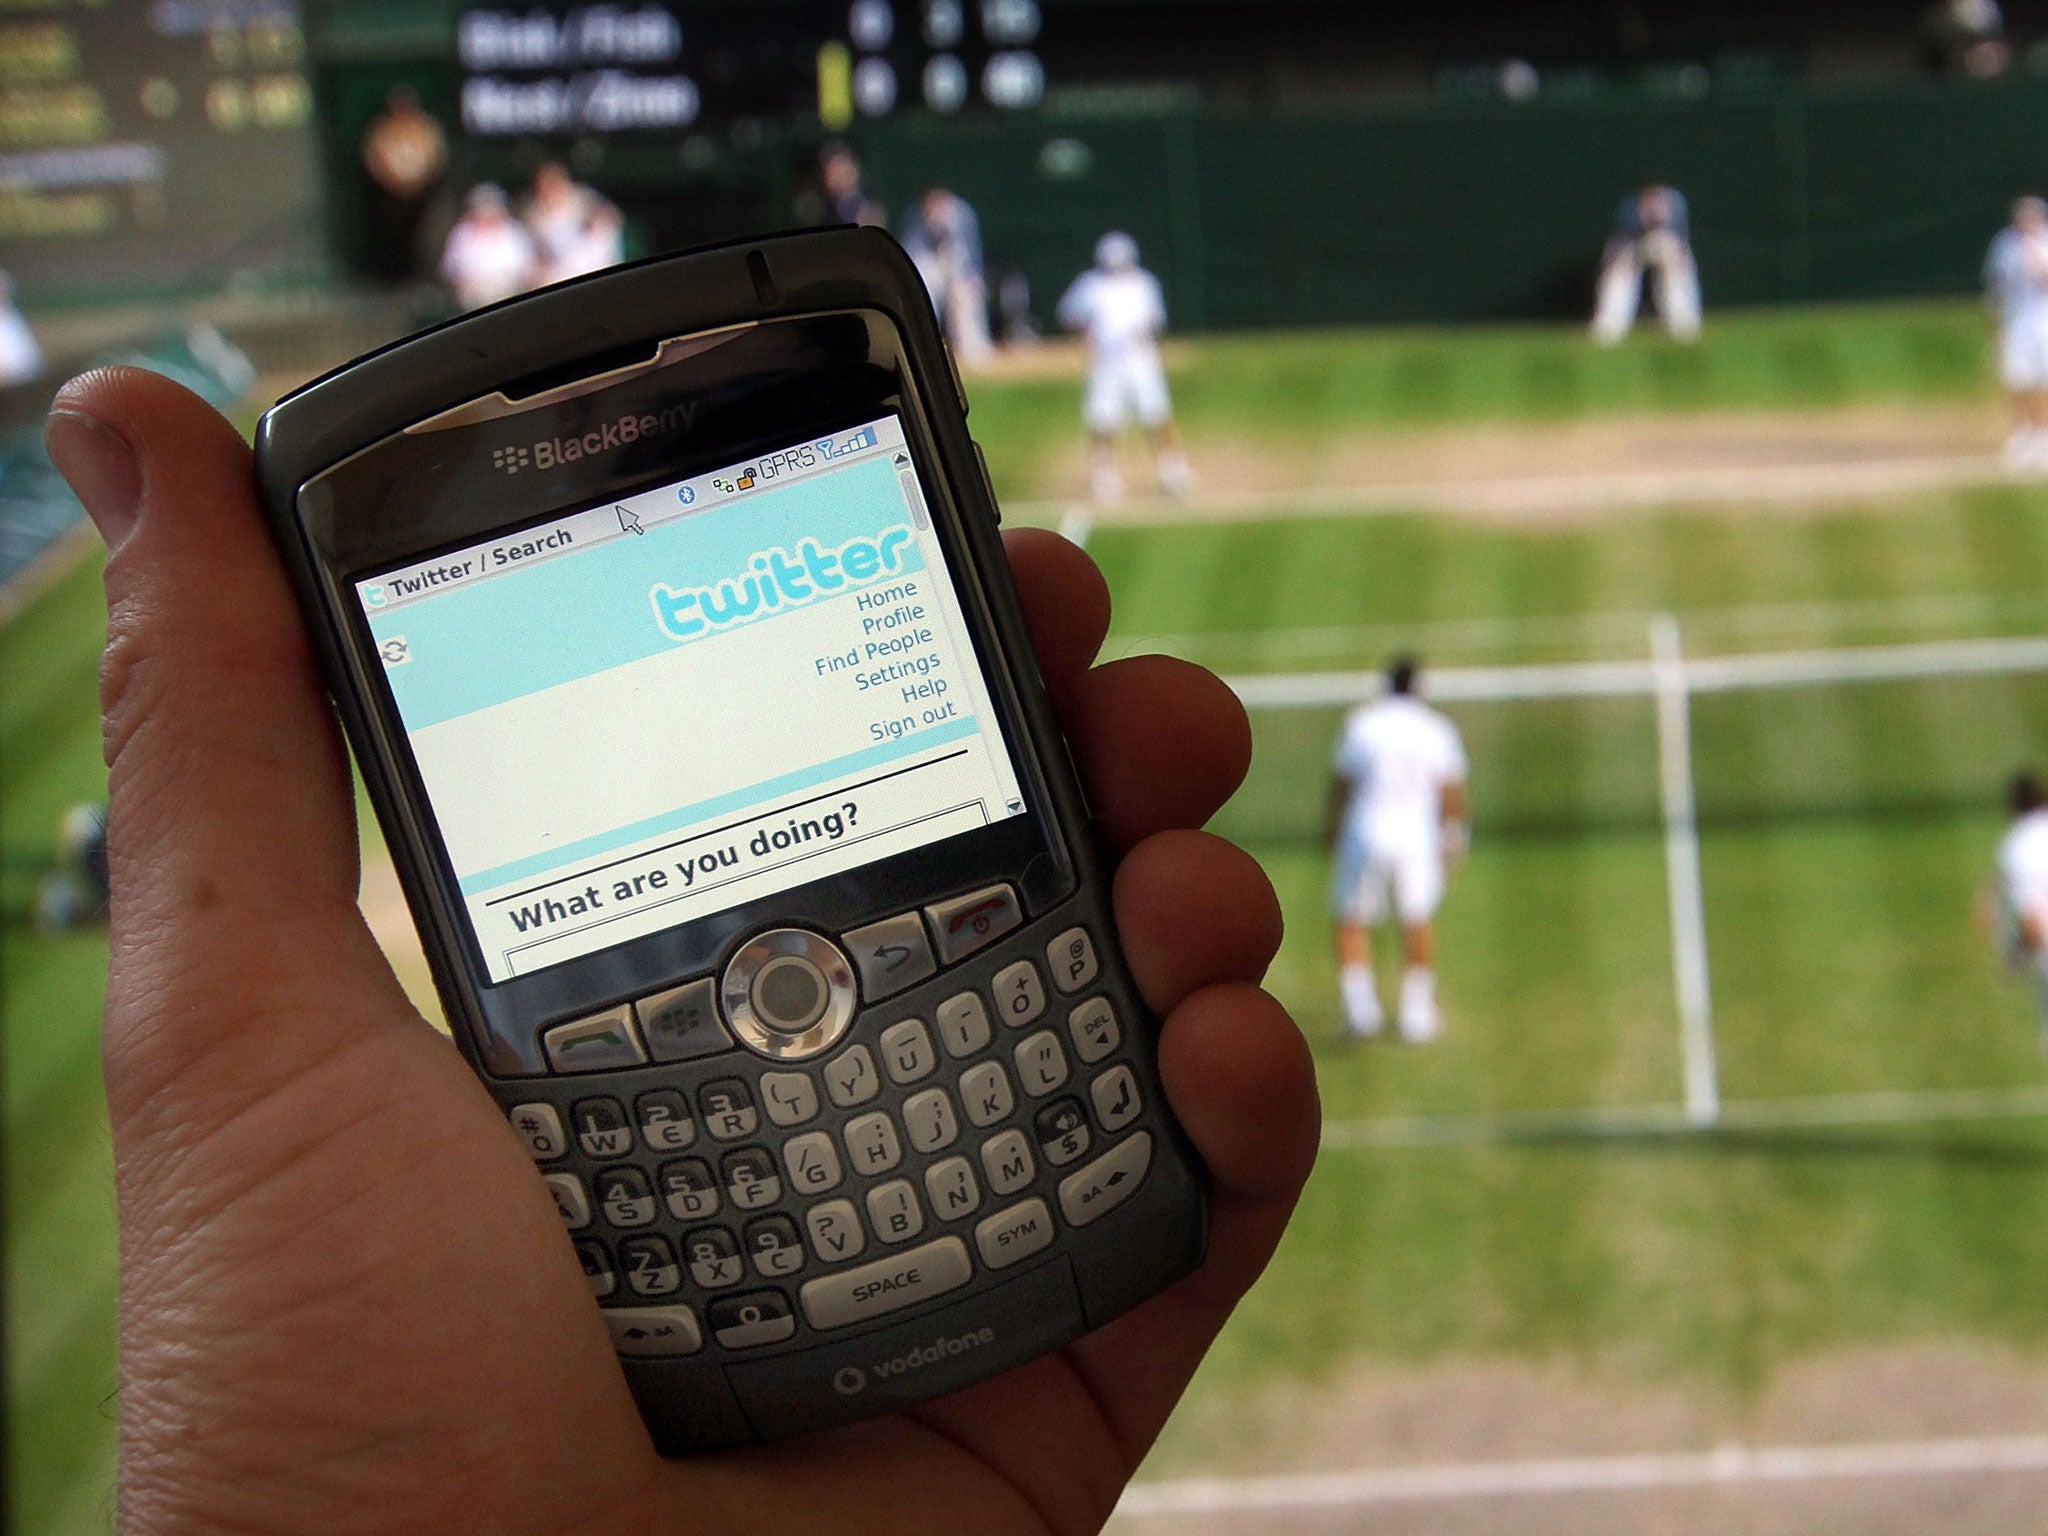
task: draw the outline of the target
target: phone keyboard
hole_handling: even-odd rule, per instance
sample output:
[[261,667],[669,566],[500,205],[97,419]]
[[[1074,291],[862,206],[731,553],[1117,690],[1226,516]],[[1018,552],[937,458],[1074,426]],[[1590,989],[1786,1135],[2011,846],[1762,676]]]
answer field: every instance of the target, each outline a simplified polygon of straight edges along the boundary
[[[886,1318],[1020,1265],[1123,1204],[1143,1183],[1154,1159],[1144,1090],[1089,927],[1051,918],[1027,928],[1009,887],[997,887],[857,930],[833,943],[800,931],[756,957],[736,997],[733,961],[715,1002],[711,978],[547,1031],[547,1053],[559,1072],[591,1076],[587,1093],[568,1075],[552,1080],[565,1094],[512,1105],[509,1116],[548,1183],[620,1353],[644,1358],[761,1349]],[[862,1004],[831,1032],[833,965],[843,955],[858,976]],[[833,1041],[805,1059],[784,1058],[785,1041]],[[768,1018],[764,1049],[744,1026],[749,1012]],[[921,987],[893,1008],[874,1001]]]

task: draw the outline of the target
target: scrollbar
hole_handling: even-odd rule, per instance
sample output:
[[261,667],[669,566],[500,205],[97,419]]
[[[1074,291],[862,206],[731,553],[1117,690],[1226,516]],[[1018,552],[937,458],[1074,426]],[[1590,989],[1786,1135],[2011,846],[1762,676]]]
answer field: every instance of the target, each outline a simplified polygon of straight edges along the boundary
[[930,531],[931,521],[925,501],[913,470],[905,467],[899,469],[899,481],[905,498],[911,509],[914,525],[919,532]]

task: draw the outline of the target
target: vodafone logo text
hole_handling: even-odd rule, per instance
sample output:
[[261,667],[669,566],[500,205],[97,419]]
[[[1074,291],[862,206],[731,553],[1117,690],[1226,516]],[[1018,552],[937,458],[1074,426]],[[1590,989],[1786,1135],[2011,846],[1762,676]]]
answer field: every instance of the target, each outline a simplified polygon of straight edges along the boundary
[[997,1336],[994,1328],[984,1327],[958,1336],[943,1336],[893,1358],[874,1362],[867,1367],[849,1366],[840,1369],[833,1377],[833,1388],[842,1395],[851,1396],[865,1390],[872,1380],[888,1380],[959,1356],[994,1343]]

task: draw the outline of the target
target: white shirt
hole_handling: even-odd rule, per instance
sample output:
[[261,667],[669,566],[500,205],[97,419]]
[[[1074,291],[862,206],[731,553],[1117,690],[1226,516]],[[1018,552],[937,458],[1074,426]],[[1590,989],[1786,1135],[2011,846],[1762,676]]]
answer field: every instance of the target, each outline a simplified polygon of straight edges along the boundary
[[1162,286],[1151,272],[1135,267],[1117,271],[1095,268],[1077,278],[1060,301],[1058,311],[1061,322],[1069,329],[1085,331],[1093,359],[1099,363],[1154,349],[1167,320]]
[[2048,922],[2048,809],[2029,812],[2015,822],[2001,843],[1998,855],[1998,867],[2005,899],[2016,916],[2034,915]]
[[626,259],[621,228],[615,220],[600,218],[593,220],[566,249],[548,265],[549,281],[558,281],[603,270],[622,263]]
[[1986,261],[1985,280],[1988,297],[2009,329],[2048,323],[2048,236],[2030,236],[2010,226],[1995,238]]
[[10,304],[0,304],[0,387],[30,384],[42,374],[45,359],[33,333],[24,317]]
[[1353,785],[1345,832],[1379,848],[1436,846],[1442,835],[1443,790],[1466,781],[1469,769],[1463,743],[1454,725],[1443,715],[1413,697],[1395,695],[1352,711],[1345,724],[1336,755],[1336,771]]
[[492,224],[464,218],[450,233],[443,255],[442,274],[464,309],[477,308],[510,297],[525,290],[534,272],[536,253],[532,239],[521,225],[509,218]]
[[550,283],[595,272],[624,261],[622,225],[608,202],[588,189],[579,187],[563,198],[548,203],[530,202],[525,220],[539,254],[542,280]]

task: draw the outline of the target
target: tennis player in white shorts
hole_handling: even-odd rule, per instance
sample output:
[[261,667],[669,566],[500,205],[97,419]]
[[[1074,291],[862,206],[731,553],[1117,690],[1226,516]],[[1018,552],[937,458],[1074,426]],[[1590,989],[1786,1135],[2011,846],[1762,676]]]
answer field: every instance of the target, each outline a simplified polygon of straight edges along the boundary
[[1357,1040],[1378,1035],[1385,1026],[1385,1013],[1373,970],[1372,932],[1397,918],[1402,931],[1406,966],[1400,993],[1399,1028],[1409,1041],[1430,1041],[1441,1033],[1442,1021],[1437,999],[1435,922],[1451,868],[1469,849],[1468,764],[1456,726],[1418,697],[1419,664],[1404,657],[1391,665],[1386,697],[1353,711],[1346,721],[1336,754],[1331,810],[1340,821],[1332,899],[1339,935],[1340,980],[1348,1033]]
[[1097,243],[1095,266],[1075,280],[1058,304],[1061,325],[1086,335],[1090,363],[1083,405],[1084,422],[1093,439],[1092,492],[1098,503],[1120,500],[1124,488],[1117,450],[1118,434],[1135,421],[1152,439],[1160,489],[1171,495],[1183,495],[1192,485],[1192,473],[1175,428],[1171,398],[1159,344],[1167,319],[1162,287],[1155,275],[1140,266],[1137,244],[1127,233],[1109,232]]
[[2010,224],[1994,239],[1987,257],[1984,277],[1987,301],[1998,321],[2000,373],[2012,406],[2014,425],[2007,449],[2008,458],[2017,468],[2048,469],[2048,202],[2029,196],[2015,203]]

